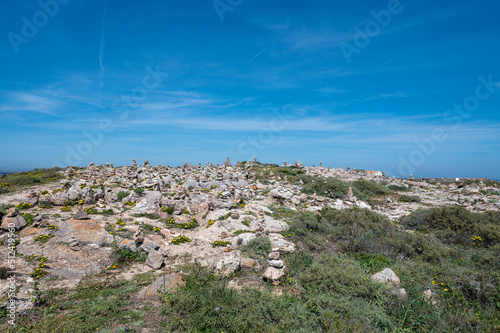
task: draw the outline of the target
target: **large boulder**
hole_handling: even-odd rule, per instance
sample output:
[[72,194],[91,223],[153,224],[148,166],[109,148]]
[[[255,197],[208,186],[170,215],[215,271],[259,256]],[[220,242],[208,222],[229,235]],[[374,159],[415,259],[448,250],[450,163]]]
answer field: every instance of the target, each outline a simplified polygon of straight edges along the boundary
[[164,261],[164,256],[160,253],[154,250],[151,250],[148,254],[146,262],[146,265],[156,270],[160,269],[163,265]]
[[392,289],[393,293],[399,296],[399,297],[403,297],[406,296],[406,291],[404,288],[400,288],[400,280],[398,276],[389,268],[385,268],[385,269],[372,275],[371,278],[374,281],[387,284]]
[[75,214],[74,219],[77,220],[89,220],[90,218],[90,217],[84,210],[80,210]]
[[56,206],[63,206],[65,202],[69,199],[68,193],[65,191],[60,191],[56,193],[51,195],[49,199],[50,203]]
[[209,198],[206,194],[202,193],[202,194],[192,196],[189,205],[190,212],[194,214],[206,212],[208,210],[209,206]]
[[163,275],[156,278],[151,285],[147,287],[145,294],[146,297],[151,297],[156,295],[160,292],[171,290],[171,289],[185,285],[185,282],[181,274],[177,273],[168,273],[170,274]]
[[112,248],[94,248],[87,246],[83,247],[80,251],[74,251],[62,243],[61,245],[52,247],[46,247],[44,255],[50,262],[50,267],[48,270],[51,275],[66,279],[79,279],[85,276],[104,272],[106,267],[109,267],[113,261],[111,254],[112,254]]
[[214,260],[213,265],[218,273],[226,276],[236,272],[240,270],[241,266],[241,260],[238,251],[233,251],[231,252],[224,252],[220,255]]
[[289,191],[285,190],[274,189],[269,192],[269,196],[275,199],[282,201],[286,201],[290,200],[293,196],[293,193]]
[[89,245],[95,247],[101,247],[107,244],[111,244],[113,241],[113,236],[106,231],[103,224],[95,220],[81,220],[71,219],[59,225],[59,229],[55,232],[55,236],[58,236],[61,242],[69,244],[75,239],[82,245]]
[[39,199],[39,196],[35,193],[37,192],[32,191],[28,196],[28,197],[23,200],[23,203],[27,203],[33,206],[34,206],[38,203]]
[[132,212],[136,214],[153,214],[160,210],[160,204],[162,197],[161,191],[147,191],[146,195],[132,208]]
[[27,225],[27,223],[23,217],[17,214],[16,208],[14,207],[11,208],[7,210],[7,214],[3,217],[2,222],[0,228],[4,230],[8,230],[11,228],[15,228],[13,229],[19,230],[23,228]]
[[262,277],[265,281],[271,281],[275,283],[279,281],[280,278],[284,275],[284,271],[283,269],[279,269],[271,266],[269,266],[264,273]]
[[194,187],[200,186],[199,185],[198,181],[194,180],[196,179],[190,178],[182,185],[187,188],[191,187],[195,188]]

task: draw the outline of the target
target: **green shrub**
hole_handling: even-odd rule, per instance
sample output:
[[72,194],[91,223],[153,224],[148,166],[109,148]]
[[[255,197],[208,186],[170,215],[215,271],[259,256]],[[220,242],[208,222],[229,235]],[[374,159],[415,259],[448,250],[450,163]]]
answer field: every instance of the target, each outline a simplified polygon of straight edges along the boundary
[[460,244],[466,246],[473,246],[471,238],[479,236],[482,238],[481,246],[490,246],[499,244],[500,240],[500,212],[494,211],[488,211],[481,213],[474,213],[469,211],[463,207],[456,206],[442,208],[415,212],[408,216],[401,219],[402,224],[414,230],[428,230],[434,234],[440,239],[448,244]]
[[10,208],[15,207],[15,205],[9,204],[0,204],[0,220],[2,217],[3,216],[7,214],[6,211]]
[[145,189],[144,191],[144,188],[137,188],[133,190],[135,191],[134,192],[138,194],[140,194],[144,193]]
[[257,237],[249,241],[247,245],[243,247],[242,252],[248,256],[257,260],[262,266],[266,265],[268,254],[272,251],[272,247],[270,239],[266,236],[264,237]]
[[360,180],[357,180],[352,183],[353,187],[354,189],[354,187],[365,195],[367,196],[380,195],[387,194],[391,192],[386,186],[373,182],[362,179],[358,179]]
[[446,249],[433,238],[426,239],[424,235],[405,233],[399,231],[397,227],[386,218],[370,210],[357,208],[343,210],[329,209],[324,209],[318,214],[310,212],[299,212],[295,214],[287,221],[290,228],[285,234],[308,250],[317,253],[324,251],[341,251],[345,253],[357,253],[361,255],[383,255],[390,259],[395,259],[399,256],[411,258],[421,258],[427,261],[434,262],[439,261],[442,256],[441,253],[446,253]]
[[[280,296],[273,296],[268,290],[244,289],[240,291],[227,287],[227,279],[216,276],[202,268],[195,268],[190,274],[185,276],[186,280],[185,286],[173,291],[164,293],[163,326],[174,332],[268,332],[272,333],[283,332],[323,332],[330,331],[363,332],[363,323],[351,322],[349,316],[334,313],[323,303],[284,295]],[[333,298],[329,298],[330,304],[335,303]]]
[[388,188],[392,191],[396,191],[407,192],[411,190],[408,187],[395,185],[389,185]]
[[127,191],[120,191],[117,195],[118,201],[122,201],[122,199],[123,199],[128,196],[129,196],[130,193]]
[[128,248],[124,248],[123,250],[119,250],[115,252],[115,259],[114,261],[119,264],[123,264],[130,263],[135,261],[144,263],[146,261],[147,257],[147,253],[143,252],[134,252],[132,251]]
[[343,198],[347,195],[349,187],[353,187],[353,194],[358,197],[362,197],[363,195],[360,191],[351,184],[346,182],[344,182],[337,178],[331,177],[326,179],[321,177],[301,176],[300,179],[304,180],[304,185],[301,191],[306,194],[312,194],[315,192],[319,195],[335,199],[339,199]]

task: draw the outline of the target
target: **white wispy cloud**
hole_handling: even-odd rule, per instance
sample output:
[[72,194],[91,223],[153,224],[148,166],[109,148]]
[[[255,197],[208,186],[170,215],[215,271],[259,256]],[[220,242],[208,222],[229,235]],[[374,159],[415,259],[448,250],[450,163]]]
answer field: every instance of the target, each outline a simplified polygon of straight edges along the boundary
[[25,93],[15,92],[9,91],[11,92],[3,92],[2,95],[6,101],[0,104],[0,110],[5,112],[12,111],[20,112],[24,111],[29,112],[35,112],[45,114],[54,115],[56,111],[62,104],[58,99],[55,99],[41,96],[37,94],[29,93]]

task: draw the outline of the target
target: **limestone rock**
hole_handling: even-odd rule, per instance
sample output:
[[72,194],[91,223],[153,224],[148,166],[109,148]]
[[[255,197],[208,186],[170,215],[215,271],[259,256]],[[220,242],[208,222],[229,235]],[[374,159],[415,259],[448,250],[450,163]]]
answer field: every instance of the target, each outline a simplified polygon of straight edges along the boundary
[[242,258],[241,261],[241,267],[242,269],[249,268],[254,268],[258,265],[257,264],[254,259],[248,258]]
[[389,268],[385,268],[385,269],[372,275],[371,278],[373,280],[382,283],[387,283],[391,284],[394,288],[399,288],[400,286],[400,280],[394,272]]
[[209,198],[206,194],[202,193],[202,194],[192,196],[190,200],[190,204],[189,207],[190,212],[194,214],[201,213],[208,211],[209,205]]
[[164,261],[164,256],[158,252],[154,250],[151,250],[148,254],[146,262],[146,265],[156,270],[160,269],[163,265]]
[[51,204],[55,205],[56,206],[63,206],[65,202],[69,199],[68,193],[65,191],[60,191],[50,196],[49,200]]
[[231,252],[224,252],[215,259],[213,263],[215,270],[221,274],[226,276],[231,274],[241,269],[241,260],[237,251],[233,251]]
[[283,268],[284,264],[282,260],[268,260],[268,265],[272,267],[278,268],[280,268],[278,269]]
[[160,204],[162,196],[161,191],[147,191],[147,194],[137,204],[137,205],[132,208],[132,212],[136,214],[153,214],[157,212],[160,208]]
[[23,228],[27,225],[27,223],[23,217],[19,215],[11,216],[7,216],[7,215],[3,217],[2,223],[0,228],[4,230],[8,230],[9,228],[13,228],[17,230],[19,230]]
[[69,244],[73,236],[83,245],[91,245],[101,247],[107,244],[111,244],[113,241],[113,236],[106,231],[102,223],[95,220],[81,220],[71,219],[60,225],[59,228],[55,233],[63,243]]
[[168,273],[170,274],[163,275],[156,278],[151,285],[147,287],[145,294],[146,297],[151,297],[156,295],[160,292],[167,291],[177,287],[184,286],[185,282],[181,274],[177,273]]
[[269,196],[275,199],[283,201],[289,200],[293,197],[293,193],[289,191],[283,190],[274,189],[269,192]]
[[387,268],[383,270],[379,272],[378,272],[371,276],[371,279],[377,282],[382,283],[386,283],[393,288],[393,293],[400,297],[405,297],[406,295],[406,291],[404,288],[400,288],[400,279],[396,275],[390,268]]
[[272,268],[271,266],[267,268],[262,277],[266,281],[278,282],[280,278],[284,275],[284,270],[273,267]]
[[271,260],[278,260],[280,256],[280,253],[278,252],[271,252],[270,254],[269,252],[268,259]]
[[80,210],[75,214],[74,219],[77,220],[89,220],[90,218],[90,217],[84,210]]

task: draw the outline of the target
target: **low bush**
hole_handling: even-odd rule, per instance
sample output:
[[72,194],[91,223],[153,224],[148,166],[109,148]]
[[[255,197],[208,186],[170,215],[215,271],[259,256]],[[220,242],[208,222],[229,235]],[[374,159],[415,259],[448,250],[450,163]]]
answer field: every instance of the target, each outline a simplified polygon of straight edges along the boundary
[[392,191],[397,192],[395,191],[406,192],[410,191],[410,189],[408,187],[395,185],[389,185],[388,188]]
[[353,182],[352,185],[366,196],[381,195],[387,194],[391,192],[386,186],[378,184],[379,183],[369,181],[362,179],[360,179]]
[[496,245],[500,243],[500,212],[496,211],[488,211],[481,213],[474,213],[469,211],[463,207],[457,206],[450,206],[437,209],[417,211],[406,217],[401,220],[402,224],[410,229],[419,231],[426,230],[432,233],[447,244],[458,244],[469,247],[474,246],[472,238],[480,236],[481,240],[481,246],[486,247]]
[[122,199],[123,199],[128,196],[129,196],[130,193],[127,191],[120,191],[117,195],[117,197],[118,201],[122,201]]

